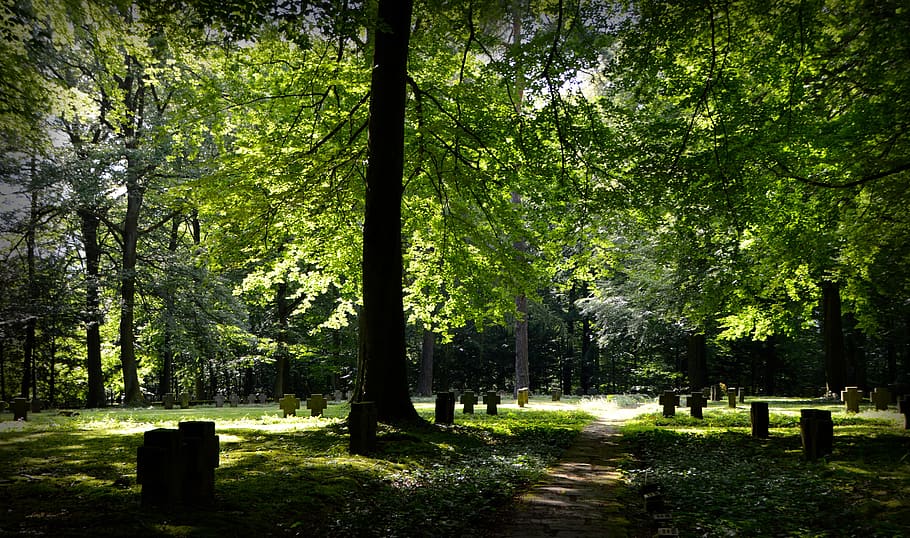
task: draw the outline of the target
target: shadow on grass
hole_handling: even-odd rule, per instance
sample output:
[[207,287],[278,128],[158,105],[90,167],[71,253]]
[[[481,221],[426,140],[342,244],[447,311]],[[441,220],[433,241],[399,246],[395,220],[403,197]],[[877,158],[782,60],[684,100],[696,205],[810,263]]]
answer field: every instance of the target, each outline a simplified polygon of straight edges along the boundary
[[221,437],[220,467],[216,471],[216,500],[212,507],[164,510],[140,507],[140,487],[135,480],[136,451],[142,442],[142,432],[114,432],[115,424],[104,430],[80,428],[76,422],[59,430],[33,425],[0,433],[0,536],[39,535],[68,536],[229,536],[262,535],[443,536],[474,532],[510,502],[517,489],[534,479],[574,436],[584,421],[575,416],[569,425],[526,414],[519,419],[460,419],[468,424],[451,427],[427,426],[406,430],[381,426],[378,452],[369,458],[347,454],[348,435],[342,421],[305,429],[277,431],[233,426],[229,421],[216,431]]
[[910,536],[910,437],[905,433],[870,421],[863,427],[859,418],[841,421],[848,425],[835,428],[834,453],[826,460],[808,462],[803,459],[798,427],[778,427],[767,440],[754,439],[747,430],[707,428],[694,431],[686,423],[685,430],[637,426],[627,429],[625,442],[636,459],[626,470],[638,482],[657,482],[666,493],[681,531],[700,536]]

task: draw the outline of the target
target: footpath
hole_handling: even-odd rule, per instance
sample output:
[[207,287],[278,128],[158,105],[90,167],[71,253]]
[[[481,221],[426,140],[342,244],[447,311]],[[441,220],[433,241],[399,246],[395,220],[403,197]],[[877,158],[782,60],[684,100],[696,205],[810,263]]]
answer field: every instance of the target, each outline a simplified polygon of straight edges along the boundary
[[490,536],[505,538],[560,538],[583,537],[635,538],[649,536],[653,533],[643,526],[644,517],[641,496],[622,482],[618,467],[620,461],[627,456],[619,445],[619,429],[625,420],[640,413],[641,409],[613,409],[593,412],[599,417],[585,428],[574,443],[541,481],[520,497],[516,508]]

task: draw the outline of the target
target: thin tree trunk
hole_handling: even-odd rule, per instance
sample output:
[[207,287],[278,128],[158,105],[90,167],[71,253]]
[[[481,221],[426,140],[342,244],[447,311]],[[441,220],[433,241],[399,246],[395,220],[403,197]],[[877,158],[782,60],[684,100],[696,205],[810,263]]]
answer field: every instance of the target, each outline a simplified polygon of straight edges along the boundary
[[417,389],[418,394],[422,396],[431,396],[433,393],[433,374],[434,360],[435,334],[430,329],[424,329],[422,342],[420,372],[419,375]]
[[85,316],[86,342],[86,363],[88,390],[86,406],[90,408],[107,406],[102,367],[100,327],[103,322],[100,307],[100,263],[101,251],[98,240],[98,229],[100,225],[100,218],[95,212],[81,207],[78,211],[80,218],[85,259],[86,285]]
[[31,388],[33,397],[37,397],[35,384],[33,382],[35,362],[35,337],[37,321],[36,312],[34,311],[37,298],[36,265],[35,259],[36,241],[36,231],[38,216],[38,192],[35,186],[35,169],[34,160],[32,160],[31,172],[32,176],[32,190],[30,198],[30,214],[29,223],[26,232],[27,268],[27,277],[28,311],[25,328],[25,336],[23,352],[23,371],[21,387],[21,396],[27,397]]
[[[138,376],[138,363],[135,352],[134,315],[136,287],[137,248],[139,232],[139,216],[143,200],[143,191],[136,178],[132,177],[127,182],[127,208],[123,226],[123,245],[121,275],[121,314],[119,334],[120,338],[120,350],[124,389],[122,404],[131,406],[140,404],[142,399]],[[136,167],[135,163],[128,163],[128,169]]]
[[276,303],[278,330],[277,333],[275,398],[279,398],[285,393],[289,392],[290,382],[290,367],[288,347],[288,334],[289,328],[290,306],[287,297],[287,292],[288,288],[287,283],[282,282],[278,284],[276,295]]
[[822,308],[823,320],[822,325],[826,383],[828,392],[838,397],[844,388],[846,371],[842,322],[840,291],[838,284],[826,281],[822,283]]
[[707,351],[705,335],[700,333],[693,333],[688,336],[687,354],[688,362],[688,373],[690,389],[694,392],[703,389],[707,384]]
[[[176,332],[175,320],[176,314],[175,307],[174,286],[167,282],[164,300],[164,316],[162,346],[162,368],[159,386],[159,397],[171,392],[171,381],[173,377],[173,366],[175,354],[174,349],[174,336]],[[180,220],[176,215],[172,220],[168,246],[168,251],[171,257],[175,257],[178,245]]]
[[360,326],[361,354],[354,400],[376,402],[378,420],[385,422],[413,421],[418,419],[408,391],[402,276],[401,204],[403,191],[404,131],[408,53],[413,0],[379,0],[371,85],[368,162],[366,177],[365,215],[363,229],[363,303]]

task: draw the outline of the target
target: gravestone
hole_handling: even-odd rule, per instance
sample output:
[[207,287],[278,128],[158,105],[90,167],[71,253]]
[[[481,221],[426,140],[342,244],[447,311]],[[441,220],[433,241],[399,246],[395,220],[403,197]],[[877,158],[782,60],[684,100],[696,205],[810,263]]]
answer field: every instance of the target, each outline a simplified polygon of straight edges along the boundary
[[293,394],[285,394],[279,401],[279,408],[282,409],[284,419],[289,415],[296,416],[296,410],[300,408],[300,400]]
[[341,401],[343,397],[343,392],[339,390],[335,390],[333,394],[333,397],[334,401]]
[[455,395],[451,392],[440,392],[436,394],[435,411],[435,424],[452,424],[454,421],[454,417]]
[[323,394],[311,394],[306,403],[307,409],[309,409],[311,413],[311,417],[315,417],[323,415],[323,411],[327,408],[327,402]]
[[214,400],[214,401],[216,408],[222,408],[224,405],[225,400],[225,396],[220,393],[215,395]]
[[258,398],[259,403],[262,404],[267,404],[268,402],[268,398],[266,394],[264,393],[259,393]]
[[188,393],[184,392],[179,395],[180,405],[181,409],[185,409],[189,408],[190,404],[190,399]]
[[464,404],[463,413],[466,414],[474,414],[474,405],[478,403],[477,399],[473,391],[468,390],[460,397],[460,403]]
[[691,393],[687,399],[687,402],[690,409],[690,415],[695,418],[703,419],[703,408],[707,407],[707,402],[704,396],[701,392]]
[[483,399],[483,403],[487,405],[486,412],[489,415],[497,415],[498,413],[497,405],[501,402],[501,397],[496,392],[492,391],[488,391]]
[[833,453],[833,422],[831,418],[831,411],[812,409],[801,409],[800,430],[804,456],[810,461]]
[[898,412],[904,416],[904,429],[910,429],[910,397],[906,396],[898,400]]
[[745,398],[746,392],[745,388],[741,387],[737,389],[738,393],[739,404],[740,403],[745,403]]
[[219,438],[214,434],[215,424],[209,421],[190,421],[179,423],[177,430],[160,428],[146,431],[144,435],[144,444],[137,450],[137,483],[142,484],[141,499],[142,505],[168,506],[210,504],[214,499],[214,468],[219,465]]
[[33,413],[40,413],[43,406],[41,400],[36,397],[30,401],[30,411]]
[[257,401],[257,399],[256,394],[250,393],[247,398],[249,404],[252,405],[256,403]]
[[219,438],[215,433],[215,423],[211,421],[187,421],[178,424],[178,430],[182,435],[184,458],[185,462],[182,499],[185,504],[210,504],[214,499],[214,469],[219,466]]
[[562,391],[558,389],[556,389],[552,391],[551,396],[551,400],[554,401],[561,401]]
[[27,421],[27,416],[29,407],[29,403],[27,398],[21,397],[16,397],[12,399],[13,420],[20,420]]
[[862,400],[862,391],[858,390],[858,387],[845,387],[845,390],[841,391],[841,398],[845,404],[845,408],[847,412],[858,413],[860,401]]
[[659,402],[663,407],[663,417],[670,417],[675,416],[675,407],[679,405],[679,396],[670,391],[665,391],[659,398]]
[[238,407],[240,400],[239,395],[235,393],[231,393],[229,401],[230,403],[230,407]]
[[887,410],[890,403],[891,403],[892,399],[890,391],[886,388],[878,387],[873,392],[870,398],[875,407],[876,410]]
[[737,408],[737,389],[733,387],[728,387],[727,391],[728,407],[731,408]]
[[374,402],[352,402],[351,409],[348,418],[348,424],[350,437],[349,444],[349,450],[350,454],[368,455],[375,451],[377,444],[376,440],[377,436],[377,409]]
[[711,393],[711,397],[712,401],[721,401],[723,398],[722,394],[723,394],[722,388],[721,388],[720,384],[714,384],[710,386]]
[[167,410],[173,409],[175,401],[175,395],[172,393],[165,393],[162,398],[163,402],[164,409],[169,409]]
[[760,438],[765,438],[769,437],[769,406],[767,402],[751,402],[750,409],[751,432],[753,437]]
[[520,407],[524,407],[529,401],[529,388],[522,388],[518,390],[517,397],[517,403]]

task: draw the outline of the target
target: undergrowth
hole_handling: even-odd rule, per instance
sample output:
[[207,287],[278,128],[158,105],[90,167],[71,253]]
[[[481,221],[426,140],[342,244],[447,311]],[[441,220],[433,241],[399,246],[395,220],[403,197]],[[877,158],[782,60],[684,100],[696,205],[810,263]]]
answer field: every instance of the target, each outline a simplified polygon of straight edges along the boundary
[[838,410],[832,415],[835,428],[834,454],[824,460],[808,462],[802,456],[798,414],[785,406],[775,409],[772,403],[770,418],[771,436],[767,439],[751,438],[748,409],[710,409],[702,421],[682,414],[667,419],[658,414],[643,415],[623,428],[624,438],[634,458],[626,462],[625,472],[633,484],[658,483],[668,502],[681,535],[712,537],[745,536],[798,536],[802,537],[879,536],[910,536],[910,434],[898,428],[895,413],[846,414]]
[[[173,410],[123,410],[87,411],[75,417],[30,414],[28,423],[0,422],[0,535],[121,536],[127,529],[132,536],[398,536],[455,536],[482,532],[521,489],[537,478],[592,417],[584,412],[501,409],[499,416],[457,414],[455,426],[426,425],[405,430],[380,425],[377,452],[369,457],[352,456],[347,453],[346,405],[330,405],[326,418],[292,417],[285,419],[273,407]],[[214,420],[221,444],[220,467],[216,469],[216,498],[213,506],[200,509],[155,509],[139,507],[140,486],[135,482],[136,451],[146,430],[156,427],[175,427],[180,420]],[[417,411],[432,422],[432,406],[423,404]]]

